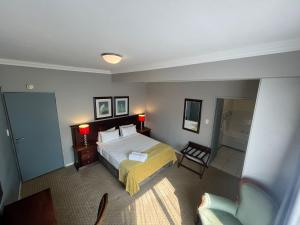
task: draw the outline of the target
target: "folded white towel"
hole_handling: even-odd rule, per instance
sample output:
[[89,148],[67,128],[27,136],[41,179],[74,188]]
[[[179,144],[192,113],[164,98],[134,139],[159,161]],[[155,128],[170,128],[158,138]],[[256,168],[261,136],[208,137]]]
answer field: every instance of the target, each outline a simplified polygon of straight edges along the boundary
[[140,162],[144,162],[146,161],[148,156],[147,153],[133,152],[129,154],[129,160],[139,161]]

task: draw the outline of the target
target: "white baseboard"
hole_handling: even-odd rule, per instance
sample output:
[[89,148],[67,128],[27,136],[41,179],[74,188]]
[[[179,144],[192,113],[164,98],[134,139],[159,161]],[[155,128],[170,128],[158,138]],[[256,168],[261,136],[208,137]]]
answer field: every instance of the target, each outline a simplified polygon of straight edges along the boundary
[[21,198],[22,185],[22,181],[21,183],[20,181],[19,188],[18,200],[22,199]]
[[74,165],[74,162],[66,164],[65,163],[64,167],[68,167]]

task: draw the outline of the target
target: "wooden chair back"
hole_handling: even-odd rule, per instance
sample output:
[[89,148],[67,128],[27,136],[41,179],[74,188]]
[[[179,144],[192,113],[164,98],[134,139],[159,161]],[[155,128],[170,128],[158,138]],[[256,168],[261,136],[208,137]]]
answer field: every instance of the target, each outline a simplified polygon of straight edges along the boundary
[[105,193],[102,197],[101,201],[100,202],[97,215],[97,219],[95,225],[101,225],[103,222],[104,218],[104,214],[107,206],[108,200],[108,193]]

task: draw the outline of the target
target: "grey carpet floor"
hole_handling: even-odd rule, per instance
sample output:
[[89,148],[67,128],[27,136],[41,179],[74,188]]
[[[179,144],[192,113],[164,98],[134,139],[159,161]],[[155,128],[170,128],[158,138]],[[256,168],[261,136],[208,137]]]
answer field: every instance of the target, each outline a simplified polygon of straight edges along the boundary
[[28,196],[42,190],[50,187],[51,191],[57,220],[59,225],[93,225],[95,221],[98,205],[101,197],[106,191],[109,195],[109,201],[107,210],[105,216],[104,224],[109,225],[152,225],[175,224],[190,225],[194,224],[197,206],[203,193],[208,192],[218,194],[231,199],[235,199],[238,191],[238,179],[215,168],[209,168],[201,180],[198,176],[182,167],[178,168],[174,166],[165,169],[152,178],[141,187],[141,191],[134,196],[130,197],[119,182],[99,163],[95,163],[82,168],[77,172],[73,166],[61,169],[42,176],[24,183],[22,186],[22,197]]

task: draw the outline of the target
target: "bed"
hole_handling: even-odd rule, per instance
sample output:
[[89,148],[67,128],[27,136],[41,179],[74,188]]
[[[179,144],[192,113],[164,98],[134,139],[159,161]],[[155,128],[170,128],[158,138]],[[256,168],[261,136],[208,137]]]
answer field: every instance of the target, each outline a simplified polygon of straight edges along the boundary
[[[170,146],[148,137],[138,133],[125,137],[121,137],[117,140],[112,141],[104,144],[102,143],[98,144],[98,150],[101,162],[105,162],[104,165],[110,164],[109,171],[114,170],[113,174],[118,177],[119,181],[123,183],[127,192],[132,196],[140,190],[140,184],[148,178],[153,175],[161,169],[166,166],[172,164],[176,162],[176,158],[175,151]],[[128,160],[128,156],[132,151],[139,152],[145,152],[148,154],[148,158],[144,163],[140,162]]]
[[[123,183],[127,192],[132,196],[140,190],[140,185],[164,168],[175,163],[177,159],[176,157],[175,150],[170,146],[138,133],[125,137],[121,137],[117,140],[114,140],[105,144],[96,142],[98,141],[98,132],[106,130],[113,127],[118,128],[122,125],[134,124],[138,127],[139,125],[137,115],[98,121],[88,123],[90,126],[90,133],[87,138],[89,143],[93,143],[97,144],[97,150],[100,162],[122,183]],[[134,151],[135,152],[145,152],[149,155],[145,162],[140,162],[128,160],[128,154]],[[78,124],[71,127],[73,146],[82,144],[83,139],[78,130]]]
[[106,143],[100,143],[100,144],[97,142],[99,154],[107,160],[114,168],[118,170],[122,161],[127,159],[128,158],[128,154],[132,152],[133,151],[140,152],[144,152],[148,149],[160,143],[160,142],[157,141],[144,135],[138,133],[125,137],[120,137],[119,140],[113,141]]

